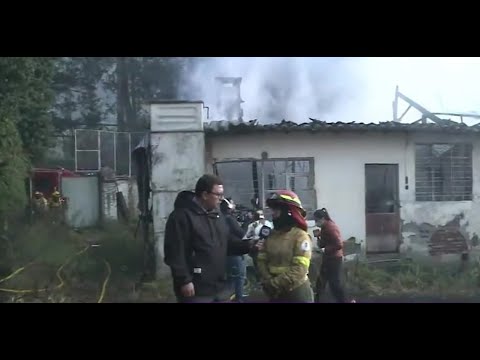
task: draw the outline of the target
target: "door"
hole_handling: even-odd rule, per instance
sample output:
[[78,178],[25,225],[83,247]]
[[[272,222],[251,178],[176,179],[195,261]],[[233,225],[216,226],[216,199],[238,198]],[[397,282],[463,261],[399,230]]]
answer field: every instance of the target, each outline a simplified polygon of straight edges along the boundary
[[62,177],[62,195],[67,198],[66,219],[67,224],[75,228],[90,227],[96,225],[100,219],[100,204],[99,181],[97,176],[83,176],[81,177]]
[[394,253],[399,251],[400,239],[400,220],[398,194],[399,193],[398,182],[398,164],[366,164],[365,169],[366,195],[366,247],[367,253]]

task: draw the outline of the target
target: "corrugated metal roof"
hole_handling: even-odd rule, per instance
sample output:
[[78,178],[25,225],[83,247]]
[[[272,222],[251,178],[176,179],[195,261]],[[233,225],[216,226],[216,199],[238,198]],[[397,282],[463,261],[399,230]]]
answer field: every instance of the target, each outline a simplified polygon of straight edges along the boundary
[[314,119],[310,119],[309,123],[297,123],[283,120],[282,122],[271,124],[259,124],[257,120],[246,121],[242,122],[238,121],[212,121],[204,124],[205,133],[209,135],[232,134],[245,134],[265,132],[284,132],[284,133],[301,131],[314,132],[428,132],[457,133],[480,133],[480,127],[479,125],[470,126],[449,120],[445,120],[440,123],[425,123],[419,122],[411,123],[385,122],[368,124],[352,122],[347,123],[339,122],[327,122]]

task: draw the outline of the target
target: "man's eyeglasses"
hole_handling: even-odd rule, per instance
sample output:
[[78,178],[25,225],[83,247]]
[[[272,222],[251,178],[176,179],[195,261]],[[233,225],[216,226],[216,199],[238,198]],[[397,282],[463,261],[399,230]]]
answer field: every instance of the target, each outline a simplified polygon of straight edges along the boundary
[[222,199],[224,198],[224,194],[222,193],[209,192],[209,193],[214,195],[219,198]]

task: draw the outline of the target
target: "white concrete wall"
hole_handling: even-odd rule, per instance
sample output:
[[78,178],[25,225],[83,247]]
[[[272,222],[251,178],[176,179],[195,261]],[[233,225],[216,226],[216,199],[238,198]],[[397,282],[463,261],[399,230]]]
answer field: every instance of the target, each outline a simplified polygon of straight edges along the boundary
[[159,275],[167,274],[167,269],[164,263],[164,236],[166,221],[173,208],[174,200],[180,191],[194,189],[196,182],[205,172],[205,143],[203,129],[203,103],[197,102],[176,102],[168,103],[151,104],[151,132],[152,178],[153,223],[157,249],[157,271]]
[[139,214],[138,205],[138,188],[135,178],[129,178],[127,179],[119,179],[108,181],[104,181],[102,184],[102,204],[103,218],[106,220],[118,220],[117,207],[117,198],[116,194],[118,190],[123,194],[129,213],[132,218],[136,218]]
[[[263,151],[268,152],[269,158],[313,157],[315,162],[315,184],[318,207],[326,207],[339,226],[345,239],[352,236],[362,240],[362,248],[365,248],[366,225],[365,220],[365,164],[398,164],[399,176],[399,198],[401,205],[401,218],[404,223],[416,223],[427,222],[435,226],[443,226],[461,212],[465,215],[462,221],[470,238],[475,234],[480,234],[480,223],[477,219],[480,214],[479,188],[480,176],[480,141],[456,136],[389,134],[360,133],[318,134],[292,132],[288,134],[265,134],[207,137],[208,162],[250,158],[260,159]],[[415,145],[416,141],[430,142],[473,141],[474,147],[473,160],[474,190],[474,202],[415,202]],[[426,243],[417,248],[410,246],[411,234],[406,231],[403,235],[404,244],[402,250],[427,251]],[[404,181],[408,175],[408,190]]]
[[136,217],[139,215],[138,204],[138,190],[137,183],[135,178],[130,178],[126,179],[121,179],[117,180],[118,191],[122,192],[126,203],[129,210],[130,216]]
[[[464,135],[434,134],[436,135],[422,134],[416,134],[414,135],[409,135],[407,139],[408,145],[406,170],[409,175],[409,190],[405,191],[401,200],[402,204],[401,215],[404,224],[414,223],[419,224],[429,224],[435,227],[442,227],[453,220],[456,216],[463,216],[460,222],[461,229],[465,237],[469,240],[476,235],[480,236],[480,199],[480,139],[470,136]],[[472,163],[473,167],[473,201],[469,201],[425,202],[415,202],[415,143],[457,143],[471,143],[473,146]],[[427,250],[424,243],[404,226],[402,250],[426,254]]]
[[116,197],[117,187],[116,183],[113,181],[109,181],[107,182],[102,182],[101,194],[103,217],[103,219],[108,221],[111,220],[118,220],[117,211],[117,201]]

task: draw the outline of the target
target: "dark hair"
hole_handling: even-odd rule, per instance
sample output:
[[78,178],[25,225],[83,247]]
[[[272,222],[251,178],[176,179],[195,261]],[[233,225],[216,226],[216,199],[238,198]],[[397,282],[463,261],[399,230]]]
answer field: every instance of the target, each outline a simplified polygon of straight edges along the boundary
[[329,221],[331,221],[331,219],[325,207],[321,209],[317,209],[314,213],[314,218],[319,220],[321,219],[325,219]]
[[201,177],[198,180],[195,187],[195,193],[198,197],[199,196],[204,192],[210,192],[212,191],[214,186],[217,185],[223,185],[222,181],[218,176],[210,174],[206,174]]

